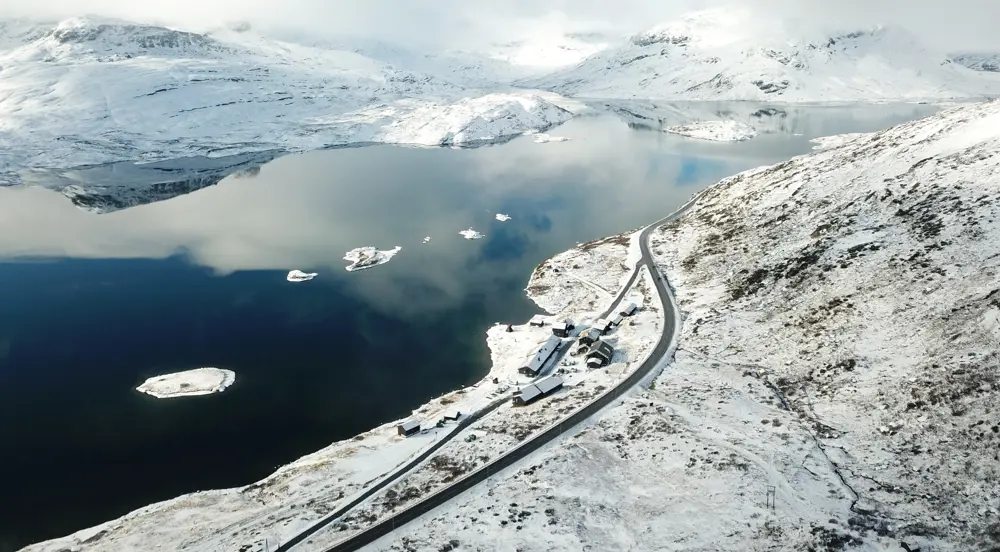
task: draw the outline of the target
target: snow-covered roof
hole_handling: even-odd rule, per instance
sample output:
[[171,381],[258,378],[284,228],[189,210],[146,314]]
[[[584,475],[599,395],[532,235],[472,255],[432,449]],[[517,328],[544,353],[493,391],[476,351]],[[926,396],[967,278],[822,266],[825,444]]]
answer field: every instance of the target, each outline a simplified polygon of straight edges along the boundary
[[599,355],[609,360],[613,356],[614,350],[612,345],[604,341],[597,341],[592,346],[587,355]]
[[628,316],[637,310],[637,306],[634,302],[628,304],[621,309],[620,314]]
[[556,350],[561,342],[560,338],[556,336],[550,336],[548,339],[531,359],[526,366],[526,368],[535,373],[539,372],[546,362]]
[[416,420],[410,420],[399,425],[404,431],[408,432],[420,428],[420,423]]
[[550,376],[539,381],[534,384],[542,394],[547,394],[563,385],[563,380],[558,376]]
[[568,329],[568,324],[565,322],[557,322],[552,325],[552,329],[555,330],[564,330]]
[[542,393],[536,385],[532,384],[520,389],[517,393],[521,398],[526,403],[542,395]]
[[593,327],[603,331],[607,329],[611,326],[611,321],[604,319],[598,319],[593,325]]

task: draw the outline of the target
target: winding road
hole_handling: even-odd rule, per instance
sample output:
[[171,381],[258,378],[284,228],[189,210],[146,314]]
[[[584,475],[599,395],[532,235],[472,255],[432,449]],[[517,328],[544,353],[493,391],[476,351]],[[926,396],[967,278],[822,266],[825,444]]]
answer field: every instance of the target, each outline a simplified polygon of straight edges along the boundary
[[[639,236],[641,255],[628,282],[621,289],[609,308],[601,317],[606,317],[618,307],[625,295],[635,283],[644,266],[649,271],[660,298],[664,321],[661,334],[654,348],[646,360],[625,379],[596,399],[546,430],[449,486],[439,490],[413,505],[326,549],[325,552],[344,552],[357,550],[392,532],[397,528],[433,510],[533,453],[604,409],[650,375],[669,352],[679,332],[679,311],[666,279],[655,265],[649,249],[649,236],[659,227],[681,216],[697,200],[696,195],[678,210],[644,229]],[[350,503],[340,508],[278,548],[275,552],[286,552],[380,490],[423,461],[459,432],[459,428],[398,471]],[[463,423],[467,425],[496,409],[502,401],[497,402],[467,418]]]

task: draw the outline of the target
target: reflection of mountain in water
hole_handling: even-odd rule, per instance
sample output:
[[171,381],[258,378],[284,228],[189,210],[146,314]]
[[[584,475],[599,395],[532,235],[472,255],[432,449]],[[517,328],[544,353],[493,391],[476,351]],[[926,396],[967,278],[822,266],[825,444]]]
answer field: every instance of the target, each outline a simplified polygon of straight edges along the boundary
[[262,165],[281,155],[278,150],[214,158],[194,157],[144,164],[125,162],[91,166],[68,170],[30,171],[21,175],[24,184],[41,186],[60,192],[80,208],[97,213],[105,213],[164,200],[196,191],[216,184],[228,176],[256,176]]
[[[934,109],[918,104],[881,104],[877,107],[865,104],[830,104],[821,106],[786,104],[778,106],[755,102],[674,102],[650,100],[602,100],[587,103],[590,107],[614,114],[631,128],[637,130],[661,131],[670,126],[685,124],[697,121],[734,120],[751,124],[760,134],[791,133],[805,133],[832,134],[837,132],[823,129],[830,126],[827,119],[834,118],[846,125],[880,128],[887,121],[900,121],[918,118],[930,114]],[[818,108],[827,113],[832,117],[816,119]]]

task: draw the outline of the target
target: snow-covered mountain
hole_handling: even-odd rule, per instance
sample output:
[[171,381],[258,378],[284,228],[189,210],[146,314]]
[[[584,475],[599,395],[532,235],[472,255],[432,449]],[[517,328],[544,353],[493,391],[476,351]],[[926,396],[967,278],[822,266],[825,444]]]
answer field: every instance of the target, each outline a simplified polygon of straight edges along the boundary
[[647,390],[635,394],[574,436],[568,436],[379,542],[373,549],[433,550],[454,541],[463,549],[581,550],[795,552],[815,550],[985,552],[1000,547],[1000,425],[995,414],[1000,406],[1000,202],[1000,100],[962,107],[843,143],[828,150],[730,177],[703,192],[685,216],[653,236],[653,251],[674,285],[684,317],[676,358]]
[[954,55],[950,58],[956,63],[977,71],[994,72],[1000,72],[1000,54],[996,53],[967,53]]
[[[652,251],[672,282],[684,317],[676,358],[653,382],[584,426],[418,520],[399,529],[372,549],[411,549],[680,550],[763,551],[845,550],[969,552],[1000,547],[999,424],[1000,263],[1000,101],[958,107],[786,162],[737,174],[704,191],[683,218],[653,235]],[[255,552],[286,540],[434,441],[435,437],[402,439],[389,424],[295,461],[263,481],[238,489],[195,493],[150,506],[75,535],[27,547],[32,551],[122,552],[153,547],[209,552],[237,547]],[[589,385],[622,377],[608,369],[566,372],[575,380],[565,395],[525,410],[505,409],[468,429],[477,439],[455,439],[413,474],[301,546],[316,551],[466,472],[547,424]],[[560,255],[537,268],[528,287],[537,303],[565,313],[593,310],[603,297],[579,278],[611,288],[628,276],[632,249],[627,236],[592,243]],[[494,367],[485,382],[531,355],[546,332],[524,325],[509,333],[500,325],[488,332]],[[660,317],[645,274],[645,318],[617,339],[625,352],[616,367],[640,361],[652,346]],[[476,385],[435,400],[419,410],[426,418],[496,396],[492,385]]]
[[603,50],[574,67],[536,79],[524,80],[523,84],[552,90],[567,95],[603,98],[635,98],[685,100],[746,100],[796,102],[864,101],[902,99],[935,99],[982,96],[1000,93],[1000,81],[951,63],[945,55],[930,51],[903,29],[884,27],[829,34],[803,32],[792,22],[766,22],[744,8],[702,10],[636,35],[623,44]]
[[0,30],[0,183],[14,183],[23,168],[64,168],[126,160],[150,161],[198,155],[217,156],[272,150],[303,150],[348,143],[383,142],[428,145],[471,145],[487,143],[566,121],[572,114],[536,93],[486,93],[425,73],[405,69],[355,52],[270,40],[244,27],[203,34],[97,18],[76,18],[47,26],[8,21]]

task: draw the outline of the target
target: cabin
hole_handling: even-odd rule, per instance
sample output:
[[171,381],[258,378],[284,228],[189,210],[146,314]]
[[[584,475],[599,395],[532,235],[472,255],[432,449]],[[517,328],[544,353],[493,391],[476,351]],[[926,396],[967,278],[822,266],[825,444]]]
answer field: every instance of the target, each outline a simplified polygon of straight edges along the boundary
[[621,324],[623,320],[623,316],[621,314],[617,314],[611,320],[612,325],[616,327],[621,325],[619,324]]
[[517,391],[513,396],[513,404],[516,406],[524,406],[529,404],[560,389],[563,385],[563,380],[557,376],[550,376],[535,383],[526,386]]
[[554,324],[553,323],[552,330],[553,335],[560,337],[569,337],[570,332],[575,328],[572,321],[568,319],[565,320]]
[[594,328],[590,328],[581,333],[579,338],[579,342],[581,346],[588,346],[600,339],[601,334],[600,330]]
[[607,334],[611,331],[612,327],[612,323],[608,320],[604,319],[599,319],[591,326],[596,329],[603,335]]
[[522,366],[518,371],[522,374],[534,377],[540,373],[550,358],[555,354],[562,342],[558,336],[552,335],[548,339],[526,365]]
[[405,436],[410,436],[415,434],[419,432],[421,428],[419,421],[411,420],[397,426],[398,435]]
[[586,354],[588,367],[600,367],[609,365],[614,353],[614,349],[611,344],[601,341],[593,344],[591,348]]
[[545,318],[540,315],[534,315],[529,321],[529,325],[537,327],[543,327],[545,323]]
[[628,304],[620,310],[619,314],[623,316],[631,316],[637,312],[638,306],[634,302]]
[[461,412],[456,410],[452,410],[445,414],[444,419],[447,421],[458,421],[461,416]]

